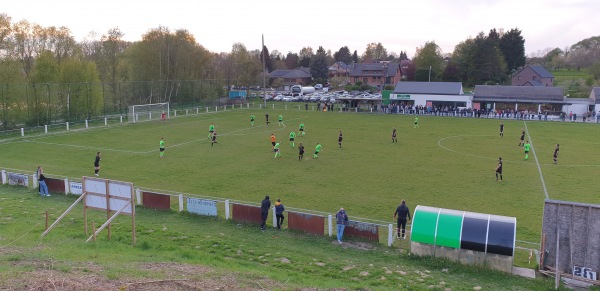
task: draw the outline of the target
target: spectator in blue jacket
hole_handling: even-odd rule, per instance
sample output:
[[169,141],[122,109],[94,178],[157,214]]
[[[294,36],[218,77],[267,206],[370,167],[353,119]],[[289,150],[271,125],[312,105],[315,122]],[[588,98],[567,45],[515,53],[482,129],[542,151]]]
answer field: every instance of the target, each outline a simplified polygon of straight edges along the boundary
[[344,209],[345,208],[340,208],[340,209],[336,214],[337,231],[337,235],[338,243],[342,244],[343,233],[345,228],[345,226],[348,220],[348,217]]
[[277,227],[279,229],[281,229],[282,224],[284,220],[283,212],[285,211],[284,205],[282,204],[280,199],[277,199],[276,203],[275,204],[275,211],[276,215]]

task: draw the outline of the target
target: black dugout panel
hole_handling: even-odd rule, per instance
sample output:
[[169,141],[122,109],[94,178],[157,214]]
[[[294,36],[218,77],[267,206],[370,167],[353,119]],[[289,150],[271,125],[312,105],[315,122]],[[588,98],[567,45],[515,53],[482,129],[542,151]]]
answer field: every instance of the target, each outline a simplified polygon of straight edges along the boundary
[[496,221],[490,219],[489,227],[488,242],[487,252],[500,255],[511,256],[513,255],[515,238],[514,239],[515,229],[515,224],[510,222]]
[[461,249],[465,249],[470,250],[481,252],[485,252],[485,248],[487,235],[488,220],[481,219],[484,217],[468,217],[466,214],[463,221],[463,224],[461,238]]

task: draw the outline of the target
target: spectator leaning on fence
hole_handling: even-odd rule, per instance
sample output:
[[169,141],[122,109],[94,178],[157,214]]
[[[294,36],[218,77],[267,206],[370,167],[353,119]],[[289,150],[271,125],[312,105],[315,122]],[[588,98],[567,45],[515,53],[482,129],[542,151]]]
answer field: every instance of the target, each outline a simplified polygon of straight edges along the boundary
[[345,208],[340,208],[340,209],[336,214],[337,234],[338,243],[342,244],[342,240],[345,227],[345,226],[348,221],[348,217],[344,209]]
[[261,230],[266,230],[266,221],[268,217],[268,212],[271,206],[270,197],[267,195],[263,201],[261,203]]
[[277,201],[275,204],[275,209],[277,225],[277,228],[280,230],[284,220],[283,212],[285,211],[285,208],[280,199],[277,199]]
[[51,196],[48,191],[48,188],[45,182],[45,176],[43,175],[43,171],[40,165],[38,168],[37,172],[40,190],[40,195],[43,196]]

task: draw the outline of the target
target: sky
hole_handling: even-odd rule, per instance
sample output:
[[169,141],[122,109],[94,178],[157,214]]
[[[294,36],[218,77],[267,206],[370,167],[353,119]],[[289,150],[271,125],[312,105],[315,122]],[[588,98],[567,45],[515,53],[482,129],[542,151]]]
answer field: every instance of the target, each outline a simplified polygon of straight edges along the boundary
[[369,43],[381,43],[389,53],[405,51],[411,59],[417,48],[433,40],[444,53],[451,53],[457,44],[484,31],[486,35],[492,28],[508,30],[515,28],[521,29],[527,55],[551,48],[564,48],[586,38],[600,35],[600,17],[596,16],[600,8],[600,1],[596,0],[425,0],[411,1],[381,0],[374,2],[344,1],[330,0],[276,1],[272,0],[252,1],[227,0],[215,1],[172,0],[168,1],[109,0],[97,1],[65,0],[59,1],[37,0],[24,1],[4,0],[0,12],[12,17],[12,23],[24,20],[44,26],[68,27],[77,41],[92,39],[89,32],[96,32],[96,39],[113,28],[119,28],[127,41],[139,41],[145,33],[160,26],[166,27],[173,31],[184,28],[194,36],[197,42],[211,52],[230,52],[234,43],[243,43],[248,50],[261,49],[261,34],[270,53],[276,50],[284,55],[290,52],[297,53],[304,47],[312,47],[315,52],[319,46],[334,53],[344,46],[361,55]]

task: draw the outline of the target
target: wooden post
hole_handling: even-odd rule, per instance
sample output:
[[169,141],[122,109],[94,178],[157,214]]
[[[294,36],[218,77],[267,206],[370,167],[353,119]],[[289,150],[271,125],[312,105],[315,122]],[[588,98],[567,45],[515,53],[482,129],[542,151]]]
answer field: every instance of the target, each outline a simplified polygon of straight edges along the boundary
[[[106,210],[107,216],[107,220],[110,219],[111,215],[109,214],[111,213],[110,206],[110,195],[111,197],[109,190],[109,181],[107,180],[105,180],[105,188],[107,208]],[[111,226],[110,221],[107,226],[108,239],[110,242],[111,238]]]
[[135,224],[136,226],[135,219],[135,203],[133,203],[134,195],[133,183],[132,185],[131,183],[131,205],[132,209],[131,213],[132,219],[132,245],[135,246],[136,244],[136,231]]
[[541,251],[539,266],[539,270],[544,270],[545,268],[544,264],[545,256],[545,245],[546,235],[544,232],[542,235],[541,248],[540,253]]
[[[87,208],[86,199],[83,199],[83,209],[84,227],[84,231],[86,236],[88,235],[87,222]],[[86,196],[87,193],[85,189],[86,189],[86,181],[85,176],[82,181],[82,190],[84,195],[81,196]]]
[[557,232],[556,249],[555,256],[556,254],[555,263],[555,289],[558,289],[560,282],[559,254],[559,249],[560,243],[559,245],[560,238],[560,234],[559,227],[557,224]]
[[96,242],[96,238],[95,227],[95,223],[93,219],[92,222],[92,226],[93,238],[94,242]]
[[48,226],[49,216],[48,212],[46,209],[45,216],[45,230],[48,230]]

